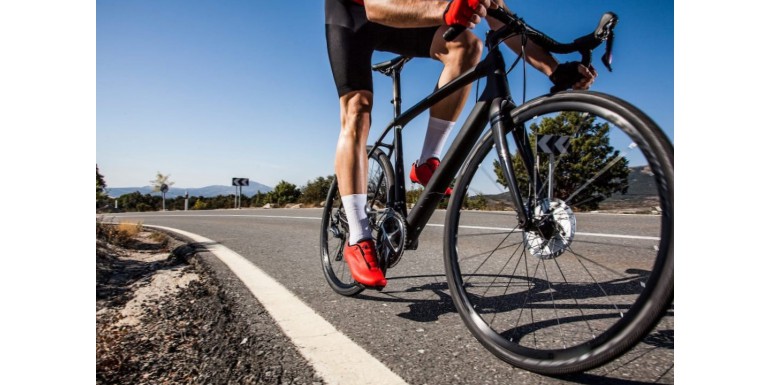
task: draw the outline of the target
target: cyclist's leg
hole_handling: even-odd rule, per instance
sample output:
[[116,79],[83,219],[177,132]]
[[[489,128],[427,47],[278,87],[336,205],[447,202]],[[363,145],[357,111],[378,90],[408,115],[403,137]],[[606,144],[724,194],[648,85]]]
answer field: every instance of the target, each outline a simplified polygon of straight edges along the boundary
[[[449,135],[464,106],[471,89],[470,85],[453,94],[431,107],[429,121],[420,158],[416,164],[412,166],[411,179],[426,185],[438,164],[438,160]],[[431,57],[442,62],[444,66],[437,83],[437,87],[441,87],[478,63],[482,54],[483,44],[475,34],[467,30],[451,42],[444,40],[443,35],[447,27],[441,27],[435,32],[431,42],[430,53]],[[451,189],[447,189],[447,194],[451,193]]]
[[[466,102],[470,89],[469,85],[433,106],[430,111],[430,117],[420,158],[412,167],[410,175],[411,180],[426,185],[435,170],[438,166],[441,153],[451,131]],[[480,40],[471,31],[466,31],[451,42],[447,42],[443,37],[446,26],[436,31],[431,46],[431,57],[442,62],[444,67],[439,77],[437,87],[441,87],[478,63],[482,52],[483,46]],[[452,192],[451,188],[447,188],[446,192],[447,196]]]
[[385,286],[386,282],[383,273],[377,263],[376,253],[372,244],[372,235],[369,219],[366,212],[367,188],[367,161],[366,144],[370,123],[371,109],[373,101],[371,73],[370,69],[373,44],[370,38],[371,30],[364,20],[361,25],[348,26],[326,23],[327,49],[340,101],[341,127],[335,157],[335,171],[342,202],[346,213],[349,229],[348,238],[344,248],[344,257],[350,266],[354,279],[367,286]]
[[[444,40],[443,34],[448,27],[444,26],[439,28],[433,36],[430,52],[431,57],[442,62],[444,66],[438,80],[437,87],[443,86],[477,64],[483,51],[483,43],[474,33],[468,30],[460,34],[457,38],[450,42]],[[455,122],[461,113],[471,89],[470,85],[452,94],[430,108],[430,116],[447,121]]]
[[342,201],[349,219],[350,231],[349,244],[354,244],[362,240],[372,238],[371,230],[365,209],[367,181],[367,165],[366,146],[370,125],[371,108],[373,101],[372,91],[360,90],[350,92],[340,97],[341,128],[338,140],[335,157],[335,171]]
[[[381,26],[377,36],[383,37],[375,48],[413,57],[428,57],[441,61],[444,65],[436,86],[441,87],[478,63],[484,46],[479,39],[470,31],[464,32],[452,42],[448,42],[443,39],[443,34],[448,27],[437,27],[400,29]],[[430,119],[424,143],[420,161],[413,165],[411,179],[426,184],[435,170],[442,149],[455,122],[461,113],[470,90],[469,86],[435,104],[430,110]],[[430,158],[437,158],[429,166],[424,162]],[[417,169],[418,163],[423,167]],[[452,192],[448,188],[447,193]]]
[[[430,53],[431,57],[442,62],[444,66],[438,80],[437,87],[441,87],[471,68],[479,62],[483,49],[483,44],[475,34],[467,30],[449,43],[442,36],[448,27],[441,27],[435,33],[432,42]],[[431,107],[430,112],[431,120],[423,152],[423,157],[431,155],[428,152],[438,155],[443,147],[449,132],[462,111],[472,86],[469,85],[453,94]],[[428,159],[421,159],[423,162]]]
[[[326,24],[326,35],[328,54],[340,102],[340,111],[341,127],[335,155],[335,171],[337,178],[338,186],[347,214],[363,213],[366,196],[367,167],[366,144],[368,136],[373,98],[372,90],[371,57],[374,47],[370,23],[366,23],[364,18],[360,25],[352,25]],[[355,243],[362,239],[371,239],[371,232],[364,217],[357,221],[351,218],[351,236],[350,243]],[[346,8],[337,12],[353,12],[359,8]],[[350,13],[349,18],[359,19],[363,16]]]

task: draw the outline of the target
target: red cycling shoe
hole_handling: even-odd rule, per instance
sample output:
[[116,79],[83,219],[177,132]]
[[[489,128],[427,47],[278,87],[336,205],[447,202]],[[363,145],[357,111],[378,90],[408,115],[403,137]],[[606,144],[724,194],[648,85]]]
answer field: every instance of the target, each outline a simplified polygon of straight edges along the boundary
[[[438,167],[440,163],[439,158],[431,157],[426,162],[421,165],[417,166],[417,162],[413,163],[410,174],[410,178],[413,183],[418,183],[422,185],[422,186],[426,186]],[[445,193],[446,197],[452,194],[452,187],[447,187]]]
[[387,281],[382,271],[378,266],[374,241],[370,239],[368,240],[363,240],[353,245],[349,245],[346,243],[343,254],[345,260],[350,268],[353,278],[362,285],[370,287],[381,288],[386,286]]

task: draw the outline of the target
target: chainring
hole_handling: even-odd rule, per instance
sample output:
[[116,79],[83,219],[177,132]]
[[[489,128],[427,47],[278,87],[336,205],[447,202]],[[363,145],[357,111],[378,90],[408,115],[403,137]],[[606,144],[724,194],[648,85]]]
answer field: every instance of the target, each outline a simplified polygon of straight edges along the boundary
[[405,250],[406,228],[403,216],[395,210],[391,208],[386,208],[379,217],[376,226],[376,240],[378,255],[380,259],[380,266],[388,268],[394,267],[400,260]]

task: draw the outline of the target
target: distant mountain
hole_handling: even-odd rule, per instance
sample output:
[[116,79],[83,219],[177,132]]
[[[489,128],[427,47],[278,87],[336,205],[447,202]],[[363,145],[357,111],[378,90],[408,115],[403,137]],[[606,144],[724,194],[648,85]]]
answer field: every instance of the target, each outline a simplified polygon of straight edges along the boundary
[[628,176],[628,190],[626,194],[615,193],[602,203],[602,208],[606,210],[650,209],[656,209],[660,205],[654,175],[648,166],[638,166],[634,167],[630,167],[630,172]]
[[[191,196],[214,197],[220,195],[232,195],[236,194],[236,186],[213,185],[199,188],[183,188],[171,187],[166,194],[166,198],[174,198],[180,196],[184,196],[186,192]],[[155,194],[160,195],[160,193],[152,193],[152,186],[134,187],[110,187],[108,186],[106,190],[108,195],[112,197],[118,197],[138,191],[141,195],[148,194]],[[250,180],[249,186],[242,186],[242,192],[245,196],[250,197],[256,195],[258,191],[262,193],[270,192],[274,188]]]

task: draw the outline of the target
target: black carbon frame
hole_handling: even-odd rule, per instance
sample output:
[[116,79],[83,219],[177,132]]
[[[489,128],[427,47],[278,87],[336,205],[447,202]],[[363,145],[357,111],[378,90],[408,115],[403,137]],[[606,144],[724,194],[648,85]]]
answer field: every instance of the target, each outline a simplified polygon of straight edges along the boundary
[[[493,130],[501,140],[505,132],[525,130],[523,126],[513,127],[511,118],[509,114],[514,105],[511,99],[503,58],[498,47],[499,39],[497,34],[487,35],[487,45],[489,52],[479,64],[437,90],[400,115],[400,77],[393,75],[394,87],[394,109],[396,116],[375,142],[369,155],[378,147],[388,148],[387,152],[389,159],[395,152],[396,158],[396,178],[394,191],[389,191],[388,206],[394,208],[406,218],[407,233],[406,248],[415,250],[419,236],[443,197],[445,190],[459,171],[475,144],[481,136],[487,124],[491,122]],[[455,138],[439,166],[412,209],[406,213],[405,177],[403,170],[401,131],[409,122],[449,95],[483,77],[487,78],[485,89]],[[516,184],[507,144],[503,139],[500,143],[496,140],[501,163],[504,167],[513,201],[522,223],[529,222],[528,211],[524,209],[520,192]],[[528,170],[535,166],[532,149],[519,149]],[[395,130],[392,144],[384,141],[391,130]],[[528,141],[517,141],[516,146],[529,146]],[[526,137],[526,133],[518,132],[513,136]]]

